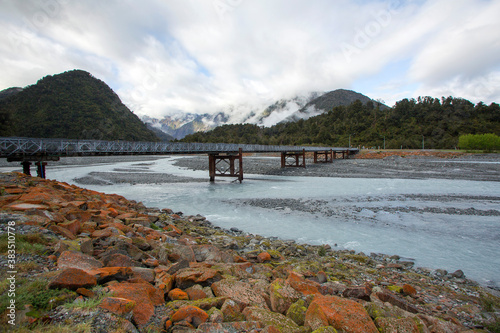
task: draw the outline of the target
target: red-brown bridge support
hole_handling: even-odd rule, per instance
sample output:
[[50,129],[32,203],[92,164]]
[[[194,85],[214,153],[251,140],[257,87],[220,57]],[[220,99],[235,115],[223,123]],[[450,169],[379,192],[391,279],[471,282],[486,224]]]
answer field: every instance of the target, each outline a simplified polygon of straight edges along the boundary
[[[334,154],[333,150],[328,150],[330,151],[315,151],[314,154],[314,163],[333,163]],[[325,156],[324,157],[324,158],[321,157]],[[323,159],[318,159],[321,158]]]
[[[282,168],[289,167],[306,167],[305,149],[301,152],[282,152],[281,155],[281,166]],[[300,162],[302,159],[302,163]]]
[[337,158],[336,154],[342,154],[342,159],[348,159],[350,154],[349,150],[343,150],[339,151],[333,151],[332,154],[332,158],[335,159]]
[[[47,162],[37,161],[35,164],[37,168],[37,177],[44,178],[46,178],[46,168]],[[23,173],[29,176],[31,176],[31,167],[32,163],[29,161],[24,161],[20,164],[23,166]]]
[[26,175],[31,176],[31,172],[30,167],[32,163],[29,161],[23,161],[24,162],[21,162],[22,167],[23,165],[23,173]]
[[41,156],[25,157],[21,156],[19,157],[15,156],[13,157],[8,157],[7,160],[9,162],[21,162],[20,164],[22,165],[24,174],[31,176],[31,167],[34,161],[36,168],[37,177],[46,178],[46,171],[47,161],[59,161],[60,158],[57,156]]
[[[243,168],[242,149],[240,148],[238,153],[213,153],[209,154],[209,169],[210,181],[214,182],[216,176],[229,177],[237,177],[241,184],[243,177]],[[235,165],[235,161],[238,161],[238,166]]]

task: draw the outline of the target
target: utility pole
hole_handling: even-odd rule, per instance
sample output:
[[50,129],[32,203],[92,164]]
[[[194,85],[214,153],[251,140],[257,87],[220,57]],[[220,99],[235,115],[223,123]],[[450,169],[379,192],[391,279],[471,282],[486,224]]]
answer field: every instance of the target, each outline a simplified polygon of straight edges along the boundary
[[422,150],[424,150],[424,135],[422,135]]

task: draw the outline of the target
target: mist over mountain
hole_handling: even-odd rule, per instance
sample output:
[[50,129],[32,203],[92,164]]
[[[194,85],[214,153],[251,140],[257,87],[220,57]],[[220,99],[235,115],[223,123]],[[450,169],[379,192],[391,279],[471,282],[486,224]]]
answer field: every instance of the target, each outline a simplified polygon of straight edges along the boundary
[[333,107],[344,106],[348,106],[358,100],[363,104],[366,104],[370,102],[374,103],[374,106],[379,106],[383,110],[389,107],[360,93],[350,90],[342,89],[338,89],[318,96],[307,103],[302,108],[285,119],[285,121],[296,121],[300,119],[307,119],[311,117],[319,115],[325,112],[331,111]]
[[270,127],[282,122],[292,122],[301,119],[306,119],[330,111],[333,107],[349,105],[358,99],[364,104],[371,102],[375,105],[380,105],[381,110],[388,107],[362,94],[350,90],[338,89],[327,93],[319,92],[311,92],[286,99],[281,99],[263,109],[257,107],[245,106],[229,106],[225,109],[215,114],[209,114],[181,113],[173,115],[167,115],[162,119],[158,119],[143,115],[142,120],[150,126],[158,129],[172,136],[176,139],[181,139],[188,135],[198,132],[205,132],[220,126],[228,124],[252,124],[265,127]]

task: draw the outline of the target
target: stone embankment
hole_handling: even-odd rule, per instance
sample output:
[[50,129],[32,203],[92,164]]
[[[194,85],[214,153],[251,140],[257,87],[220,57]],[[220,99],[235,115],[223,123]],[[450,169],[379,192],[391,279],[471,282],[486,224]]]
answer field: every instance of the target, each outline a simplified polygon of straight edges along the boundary
[[[0,174],[0,226],[4,245],[7,226],[15,227],[17,240],[16,273],[17,289],[22,290],[23,285],[37,281],[44,287],[34,295],[25,295],[17,299],[15,325],[8,324],[7,283],[0,285],[1,326],[16,330],[28,329],[47,331],[54,327],[61,331],[115,332],[385,332],[498,332],[498,296],[464,277],[461,271],[451,272],[413,267],[413,262],[380,254],[365,255],[351,251],[335,251],[327,245],[315,246],[245,233],[236,229],[224,230],[213,225],[202,216],[184,216],[167,209],[148,208],[141,204],[117,195],[101,193],[54,181],[30,177],[17,173]],[[20,243],[27,240],[44,252],[36,254]],[[6,247],[0,246],[2,267],[7,263]],[[6,278],[6,269],[2,268],[2,281]],[[30,299],[31,303],[22,304],[21,299]]]

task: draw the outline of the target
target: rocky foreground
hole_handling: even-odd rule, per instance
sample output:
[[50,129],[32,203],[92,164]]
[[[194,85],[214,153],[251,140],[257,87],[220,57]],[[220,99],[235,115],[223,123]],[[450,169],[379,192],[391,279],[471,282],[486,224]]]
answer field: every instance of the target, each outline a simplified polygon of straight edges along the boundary
[[[202,216],[184,216],[167,209],[148,208],[141,204],[117,195],[105,194],[54,181],[31,177],[16,173],[0,174],[0,261],[2,265],[0,291],[1,326],[8,331],[83,332],[414,332],[499,332],[500,299],[496,291],[484,288],[465,278],[462,271],[452,272],[413,267],[413,262],[378,254],[367,255],[350,251],[336,251],[328,246],[314,246],[244,233],[236,229],[224,230],[213,225]],[[15,262],[9,255],[13,238],[15,245]],[[16,309],[12,309],[12,298]]]

